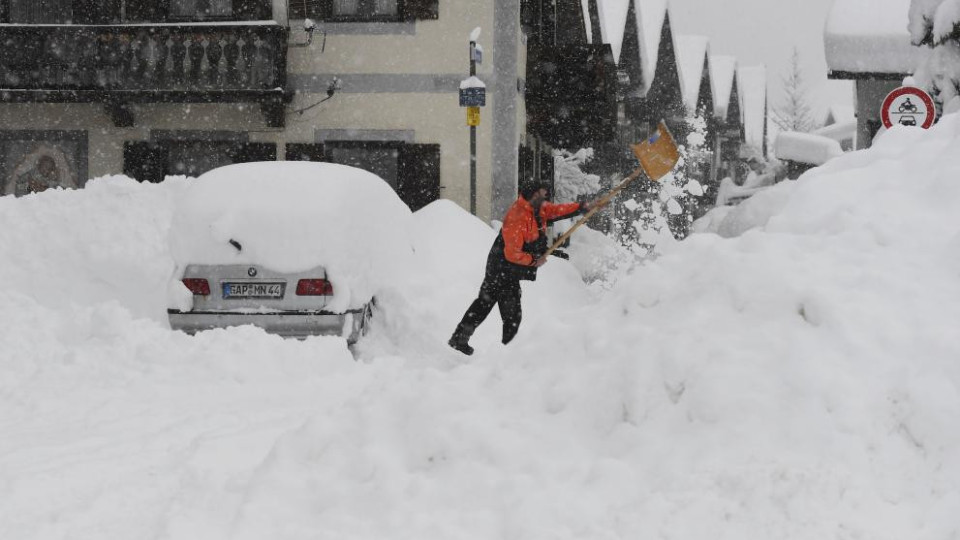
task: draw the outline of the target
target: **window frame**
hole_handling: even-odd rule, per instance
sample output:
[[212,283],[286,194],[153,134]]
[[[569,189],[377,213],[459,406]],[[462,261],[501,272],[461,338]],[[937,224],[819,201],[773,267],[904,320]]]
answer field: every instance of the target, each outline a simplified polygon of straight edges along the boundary
[[[170,11],[169,0],[151,0],[147,2],[143,0],[66,0],[70,5],[70,16],[65,23],[12,23],[11,17],[14,0],[0,0],[0,23],[29,25],[34,24],[81,25],[140,24],[185,23],[263,21],[272,20],[272,6],[270,0],[231,0],[231,15],[199,17],[195,16],[174,16]],[[93,4],[97,8],[92,11],[89,4]],[[140,4],[135,8],[131,8],[132,3]]]
[[237,6],[236,7],[237,0],[228,0],[230,3],[230,15],[198,16],[195,12],[192,16],[176,15],[173,12],[173,0],[168,0],[167,5],[166,22],[216,22],[236,20]]
[[338,149],[363,150],[380,150],[387,151],[391,150],[395,151],[397,155],[395,167],[396,167],[396,177],[392,179],[387,178],[383,178],[395,191],[400,183],[400,159],[401,149],[405,142],[396,140],[323,140],[325,160],[334,163],[345,164],[366,170],[373,174],[377,173],[356,165],[337,161],[335,154]]
[[[334,4],[338,0],[330,0],[329,16],[326,20],[330,22],[399,22],[403,20],[403,0],[396,0],[396,14],[384,15],[365,13],[358,12],[357,14],[343,15],[334,14]],[[375,4],[377,0],[355,0],[361,6],[367,6]]]

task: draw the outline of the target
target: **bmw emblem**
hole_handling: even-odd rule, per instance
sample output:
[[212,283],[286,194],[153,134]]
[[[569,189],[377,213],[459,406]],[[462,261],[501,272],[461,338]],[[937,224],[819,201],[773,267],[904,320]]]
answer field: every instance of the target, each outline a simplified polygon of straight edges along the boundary
[[256,277],[257,273],[257,272],[256,268],[252,267],[250,267],[247,272],[249,277]]

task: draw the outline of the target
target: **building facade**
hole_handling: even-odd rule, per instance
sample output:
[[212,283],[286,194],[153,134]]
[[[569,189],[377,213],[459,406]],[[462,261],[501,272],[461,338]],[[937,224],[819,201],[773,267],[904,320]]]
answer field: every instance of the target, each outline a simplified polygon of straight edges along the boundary
[[16,176],[52,159],[62,180],[50,184],[79,188],[87,178],[123,172],[141,180],[160,181],[167,175],[196,175],[227,163],[281,159],[325,160],[359,166],[379,174],[415,209],[441,196],[469,206],[469,128],[457,98],[460,81],[468,77],[470,33],[481,28],[479,42],[485,53],[477,72],[488,91],[477,134],[477,215],[488,220],[516,198],[519,146],[527,125],[523,91],[527,52],[519,20],[520,0],[473,3],[441,0],[51,0],[54,9],[37,10],[33,1],[1,0],[0,35],[12,45],[0,59],[0,155],[5,186],[16,185]]

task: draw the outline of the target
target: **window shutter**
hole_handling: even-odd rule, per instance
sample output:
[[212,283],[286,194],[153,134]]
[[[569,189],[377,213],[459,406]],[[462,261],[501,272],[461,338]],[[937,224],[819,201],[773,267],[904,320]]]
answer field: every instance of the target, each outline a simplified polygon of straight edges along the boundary
[[169,4],[168,0],[138,0],[134,2],[127,2],[125,15],[126,21],[133,22],[162,22],[166,20]]
[[440,198],[440,144],[405,144],[400,147],[398,169],[398,195],[409,206],[411,210],[415,211]]
[[321,143],[287,143],[285,151],[285,159],[288,161],[300,161],[323,162],[328,161],[325,154],[324,145]]
[[534,175],[534,155],[532,149],[524,146],[519,146],[518,159],[518,188],[531,184],[535,180]]
[[309,18],[321,20],[328,19],[332,12],[332,0],[289,0],[288,7],[288,17],[291,19],[300,19]]
[[167,156],[166,149],[154,143],[138,141],[129,141],[124,143],[124,154],[123,173],[141,182],[158,183],[164,181]]
[[72,7],[72,11],[73,15],[72,20],[74,24],[114,24],[120,22],[120,0],[73,0]]
[[439,18],[439,0],[403,0],[403,11],[404,17],[408,20],[435,20]]
[[550,190],[551,196],[555,196],[554,160],[551,151],[542,151],[540,154],[540,180],[550,186]]
[[274,143],[265,143],[256,142],[252,143],[240,143],[232,153],[231,158],[234,163],[244,163],[264,161],[276,161],[277,157],[277,145]]

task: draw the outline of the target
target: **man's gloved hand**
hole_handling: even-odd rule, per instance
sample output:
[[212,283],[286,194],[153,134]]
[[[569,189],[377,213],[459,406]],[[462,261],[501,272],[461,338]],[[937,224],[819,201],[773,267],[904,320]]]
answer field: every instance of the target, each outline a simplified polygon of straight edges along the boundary
[[547,257],[539,257],[534,261],[533,265],[536,269],[544,265],[547,261]]
[[595,200],[584,201],[580,201],[581,209],[584,213],[588,212],[594,208],[598,205],[598,200],[594,199]]

